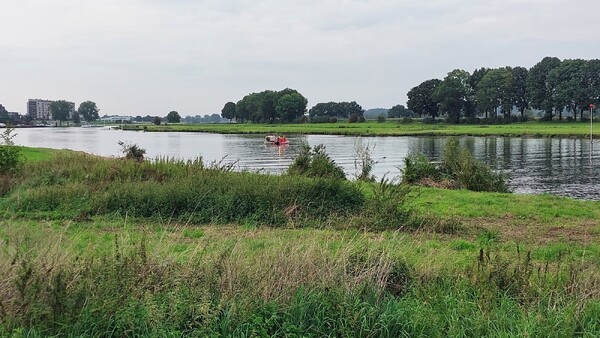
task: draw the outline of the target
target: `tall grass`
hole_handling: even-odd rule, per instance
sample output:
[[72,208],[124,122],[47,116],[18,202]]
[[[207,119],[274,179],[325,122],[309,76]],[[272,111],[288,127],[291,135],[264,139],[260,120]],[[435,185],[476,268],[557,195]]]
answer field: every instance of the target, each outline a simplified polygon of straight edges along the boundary
[[450,139],[446,145],[442,154],[442,160],[440,164],[433,163],[421,154],[412,155],[405,158],[405,166],[402,172],[402,176],[403,182],[410,183],[419,183],[444,187],[456,187],[476,191],[499,192],[508,192],[508,188],[504,174],[494,172],[486,165],[476,160],[468,150],[460,147],[456,139]]
[[208,250],[200,245],[182,261],[166,250],[150,250],[145,237],[127,240],[121,235],[115,234],[109,252],[78,251],[63,233],[40,230],[39,233],[17,232],[4,236],[0,261],[0,335],[129,336],[370,336],[379,337],[423,336],[470,336],[474,337],[535,336],[554,337],[573,336],[592,337],[600,333],[600,278],[596,265],[588,261],[563,259],[552,263],[535,261],[525,252],[499,253],[486,244],[466,268],[450,267],[442,271],[423,271],[395,255],[393,246],[375,250],[357,242],[347,242],[337,250],[326,249],[328,244],[310,240],[271,247],[248,246],[235,239],[214,250]]
[[231,172],[225,168],[205,165],[202,161],[178,161],[170,159],[160,159],[154,162],[141,162],[117,159],[106,159],[80,154],[69,154],[44,162],[29,164],[22,182],[4,201],[0,201],[0,206],[17,213],[73,218],[112,214],[176,220],[184,222],[203,223],[223,223],[251,221],[263,224],[278,226],[297,219],[306,218],[317,219],[331,215],[342,215],[359,211],[366,201],[358,187],[346,181],[327,179],[313,179],[297,176],[288,177]]

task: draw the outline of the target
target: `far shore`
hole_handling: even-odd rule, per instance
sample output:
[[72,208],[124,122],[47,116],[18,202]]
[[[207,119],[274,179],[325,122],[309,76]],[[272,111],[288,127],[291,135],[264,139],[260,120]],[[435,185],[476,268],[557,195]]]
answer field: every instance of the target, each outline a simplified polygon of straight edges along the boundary
[[[441,123],[435,124],[426,124],[419,122],[408,123],[392,122],[375,122],[353,123],[344,122],[316,124],[260,124],[242,123],[220,124],[174,124],[156,125],[146,124],[142,125],[134,124],[121,126],[123,130],[155,132],[197,132],[229,134],[299,134],[343,135],[360,136],[497,136],[501,137],[578,138],[590,138],[590,122],[539,122],[530,122],[499,125],[454,125]],[[593,134],[593,138],[600,138],[600,132]]]

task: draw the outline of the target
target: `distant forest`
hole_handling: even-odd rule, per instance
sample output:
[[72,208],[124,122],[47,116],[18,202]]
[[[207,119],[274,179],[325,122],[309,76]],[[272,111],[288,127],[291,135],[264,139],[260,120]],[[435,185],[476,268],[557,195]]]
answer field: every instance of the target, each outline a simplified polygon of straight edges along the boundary
[[307,111],[307,99],[296,90],[287,88],[281,91],[266,91],[248,94],[238,101],[226,103],[221,112],[223,118],[240,122],[269,123],[335,122],[339,119],[347,119],[351,122],[360,122],[367,118],[404,118],[421,117],[434,121],[437,117],[445,116],[448,123],[489,123],[521,121],[527,120],[526,110],[535,110],[542,114],[542,120],[563,119],[564,115],[573,120],[583,120],[589,118],[586,112],[600,103],[600,60],[567,59],[561,60],[555,57],[546,57],[529,69],[524,67],[478,68],[471,73],[461,69],[450,71],[444,79],[429,79],[414,87],[408,93],[407,106],[397,105],[389,109],[378,108],[365,111],[357,102],[328,102],[318,103]]

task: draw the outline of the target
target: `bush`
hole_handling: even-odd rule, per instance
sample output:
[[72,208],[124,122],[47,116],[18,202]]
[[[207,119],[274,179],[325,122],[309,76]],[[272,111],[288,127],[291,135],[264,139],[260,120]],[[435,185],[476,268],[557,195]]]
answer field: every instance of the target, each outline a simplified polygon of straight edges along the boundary
[[122,141],[117,142],[122,148],[122,153],[125,155],[125,159],[134,160],[140,162],[144,161],[144,156],[146,152],[146,150],[142,148],[141,148],[135,144],[126,143]]
[[442,161],[439,165],[431,162],[423,155],[420,154],[408,156],[405,160],[405,167],[402,171],[402,181],[408,183],[419,183],[425,179],[429,179],[438,184],[445,180],[451,181],[441,186],[455,186],[474,191],[508,192],[506,180],[503,174],[493,172],[489,167],[476,160],[467,149],[459,147],[457,139],[451,139],[445,146],[442,156]]
[[377,118],[377,122],[380,123],[382,123],[386,121],[386,120],[385,116],[381,115],[380,114]]
[[342,168],[335,163],[326,153],[324,144],[318,145],[311,149],[311,148],[308,144],[304,143],[300,152],[288,169],[286,173],[293,175],[299,175],[316,178],[346,179],[346,176]]
[[310,123],[327,123],[331,122],[332,117],[326,116],[314,116],[310,119]]
[[355,156],[354,164],[356,171],[355,177],[359,181],[372,182],[376,181],[374,175],[372,175],[372,171],[374,166],[377,162],[372,158],[371,154],[374,149],[374,146],[370,148],[369,144],[365,145],[358,138],[355,145],[356,158]]
[[359,122],[359,118],[358,114],[354,113],[349,116],[348,121],[350,123],[354,123]]
[[440,120],[437,120],[430,116],[426,116],[426,117],[422,119],[422,123],[427,124],[434,124],[439,123]]
[[442,158],[442,169],[447,175],[456,180],[459,185],[464,188],[470,190],[477,191],[508,192],[508,188],[506,184],[505,178],[502,174],[493,172],[488,166],[476,160],[468,150],[460,147],[456,139],[452,139],[446,144]]
[[401,172],[402,172],[402,181],[409,184],[418,182],[424,178],[430,178],[435,181],[438,181],[442,179],[442,172],[437,165],[430,161],[425,155],[421,154],[411,154],[404,159],[404,163],[405,165]]
[[17,134],[13,134],[14,128],[9,126],[5,130],[0,136],[2,139],[4,144],[0,146],[0,174],[13,174],[19,171],[23,163],[23,159],[22,155],[21,150],[18,146],[15,146],[12,140]]

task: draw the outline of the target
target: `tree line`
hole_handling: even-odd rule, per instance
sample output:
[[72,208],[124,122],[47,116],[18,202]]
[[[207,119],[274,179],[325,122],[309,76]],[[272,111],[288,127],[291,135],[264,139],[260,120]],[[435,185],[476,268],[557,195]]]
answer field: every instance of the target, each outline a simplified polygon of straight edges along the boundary
[[408,91],[408,109],[419,115],[433,119],[445,113],[450,123],[460,123],[462,118],[468,122],[473,121],[479,116],[483,116],[487,119],[496,119],[500,116],[509,120],[515,107],[523,119],[526,108],[544,111],[544,120],[550,120],[556,117],[562,121],[564,111],[572,113],[573,119],[584,118],[584,111],[588,111],[590,104],[597,105],[600,97],[600,60],[567,59],[562,61],[555,57],[546,57],[529,69],[521,67],[481,68],[471,73],[461,69],[452,70],[444,79],[429,79]]
[[255,123],[294,122],[302,118],[305,114],[308,101],[304,96],[294,89],[287,88],[280,91],[267,90],[257,93],[252,93],[245,96],[236,103],[232,102],[226,103],[222,110],[222,117],[228,119],[235,119],[240,122],[251,121]]

